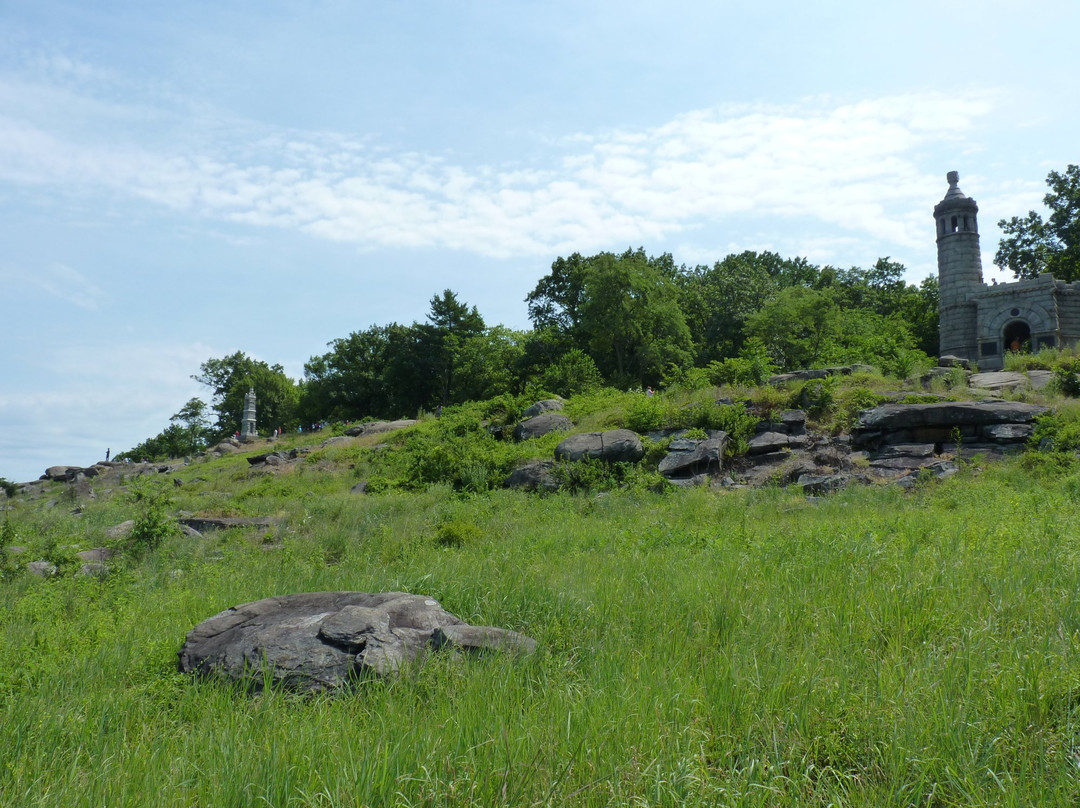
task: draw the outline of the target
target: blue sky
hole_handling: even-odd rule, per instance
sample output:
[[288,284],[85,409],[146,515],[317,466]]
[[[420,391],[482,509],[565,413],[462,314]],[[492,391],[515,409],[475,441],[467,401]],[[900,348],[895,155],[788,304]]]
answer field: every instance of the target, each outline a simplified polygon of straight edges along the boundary
[[158,433],[189,398],[206,392],[189,378],[204,360],[240,350],[301,376],[303,363],[331,340],[372,324],[423,320],[431,296],[449,287],[493,323],[526,328],[525,295],[559,255],[641,247],[691,266],[750,248],[847,267],[889,256],[907,265],[911,283],[935,272],[932,206],[945,194],[945,172],[959,169],[962,189],[979,201],[985,275],[992,278],[998,219],[1039,208],[1047,172],[1080,161],[1080,60],[1074,42],[1080,15],[1076,0],[950,4],[935,2],[454,2],[151,2],[0,0],[0,476],[27,481],[54,464],[86,465]]

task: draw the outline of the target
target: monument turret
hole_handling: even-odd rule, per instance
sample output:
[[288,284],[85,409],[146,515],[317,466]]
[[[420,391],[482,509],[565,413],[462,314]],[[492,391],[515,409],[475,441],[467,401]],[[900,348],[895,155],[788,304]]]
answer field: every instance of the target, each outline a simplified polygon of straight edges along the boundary
[[258,436],[256,425],[256,395],[253,387],[245,394],[243,419],[241,433],[241,440],[245,442],[255,440]]
[[934,208],[937,231],[938,274],[940,287],[939,322],[939,355],[950,354],[974,360],[978,358],[978,317],[976,295],[984,289],[977,218],[978,207],[974,199],[968,197],[958,188],[959,173],[951,170],[947,175],[949,186],[944,198]]

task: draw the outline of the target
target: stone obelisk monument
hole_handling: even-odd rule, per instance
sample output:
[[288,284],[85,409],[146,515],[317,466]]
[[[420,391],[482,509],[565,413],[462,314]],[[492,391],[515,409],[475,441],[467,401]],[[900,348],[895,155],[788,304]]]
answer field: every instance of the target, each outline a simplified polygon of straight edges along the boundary
[[241,432],[241,441],[247,442],[254,440],[258,437],[256,426],[256,395],[253,388],[249,388],[249,391],[245,394],[243,422]]

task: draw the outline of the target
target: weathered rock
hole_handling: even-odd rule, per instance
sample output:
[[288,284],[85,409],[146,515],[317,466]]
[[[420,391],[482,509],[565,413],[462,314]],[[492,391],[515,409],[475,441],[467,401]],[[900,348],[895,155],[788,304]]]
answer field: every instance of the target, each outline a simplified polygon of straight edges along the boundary
[[355,484],[350,488],[350,492],[360,494],[366,493],[368,488],[368,481],[364,480],[366,481],[361,481]]
[[559,399],[547,399],[536,402],[525,410],[522,415],[523,418],[533,418],[543,413],[562,410],[564,405],[563,401]]
[[808,495],[820,495],[837,491],[842,489],[850,482],[851,478],[849,474],[833,474],[825,475],[803,474],[798,477],[796,484]]
[[364,423],[351,426],[344,431],[344,435],[354,437],[384,433],[398,430],[418,423],[415,419],[400,419],[393,421],[377,421]]
[[944,355],[939,358],[939,367],[945,368],[960,367],[966,370],[970,370],[970,363],[968,359],[958,357],[954,355]]
[[669,445],[669,454],[662,459],[658,466],[658,473],[669,478],[687,478],[722,470],[723,457],[728,441],[728,435],[722,432],[717,436],[702,440],[675,439]]
[[124,538],[130,534],[134,527],[134,520],[127,520],[123,522],[107,529],[105,533],[106,538],[115,539]]
[[830,371],[823,369],[815,369],[813,370],[804,370],[774,375],[768,380],[768,384],[773,385],[778,385],[793,381],[802,381],[824,379],[831,375]]
[[27,567],[30,574],[40,577],[50,577],[56,575],[58,570],[56,565],[44,560],[28,562]]
[[101,561],[93,561],[82,564],[76,575],[78,577],[90,577],[103,578],[107,577],[110,571],[108,565]]
[[1026,441],[1034,434],[1034,424],[1018,424],[996,424],[982,428],[982,436],[988,440],[1006,443],[1012,443]]
[[973,374],[969,378],[969,385],[974,388],[996,392],[1008,390],[1020,390],[1028,388],[1030,384],[1028,377],[1024,373],[1012,371],[998,371]]
[[549,460],[536,460],[528,463],[514,470],[505,480],[503,484],[505,488],[520,489],[530,491],[544,491],[553,492],[559,489],[559,483],[552,471],[554,467],[554,462]]
[[637,433],[624,429],[599,432],[580,433],[570,436],[555,448],[555,459],[577,462],[586,459],[598,459],[608,462],[636,462],[644,456],[644,448]]
[[519,633],[495,627],[482,627],[462,624],[441,626],[432,631],[431,646],[436,650],[447,647],[457,650],[474,653],[494,650],[499,651],[515,651],[528,654],[536,650],[537,645],[535,640]]
[[299,453],[297,448],[286,451],[279,451],[268,453],[264,453],[248,456],[246,461],[251,465],[264,464],[271,465],[279,465],[297,458]]
[[266,529],[278,526],[278,520],[270,517],[209,517],[187,516],[179,519],[179,524],[188,526],[202,534],[208,531],[236,528],[255,528]]
[[557,412],[544,412],[519,423],[514,429],[513,434],[515,440],[522,441],[537,438],[558,431],[571,429],[573,425],[569,418]]
[[748,444],[748,454],[754,455],[771,453],[790,449],[803,448],[807,445],[808,439],[803,435],[790,435],[780,432],[765,432],[752,438]]
[[85,562],[104,562],[114,557],[117,553],[116,549],[105,547],[100,547],[89,550],[78,552],[76,557]]
[[192,628],[179,654],[179,671],[215,675],[241,682],[254,692],[271,683],[304,692],[337,691],[366,675],[390,675],[432,650],[445,647],[467,650],[535,650],[534,640],[502,629],[468,626],[429,597],[401,593],[318,592],[274,597],[230,608]]
[[1047,411],[1046,407],[1019,402],[994,400],[990,401],[962,401],[921,404],[887,404],[865,411],[860,415],[852,432],[853,445],[860,447],[894,443],[929,442],[939,443],[949,439],[958,429],[962,437],[977,437],[981,429],[1001,424],[1031,424],[1038,415]]

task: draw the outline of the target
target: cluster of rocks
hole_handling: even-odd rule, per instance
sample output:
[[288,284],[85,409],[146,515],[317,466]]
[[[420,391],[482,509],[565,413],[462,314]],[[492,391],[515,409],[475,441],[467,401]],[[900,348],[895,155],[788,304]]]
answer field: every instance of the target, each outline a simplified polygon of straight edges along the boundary
[[[853,482],[893,481],[902,486],[912,486],[919,478],[949,476],[957,471],[956,457],[980,453],[994,456],[1022,449],[1033,433],[1035,419],[1047,409],[1041,406],[995,399],[979,401],[942,401],[918,404],[890,403],[864,411],[850,435],[833,436],[807,433],[805,410],[786,410],[759,422],[743,456],[725,458],[730,436],[716,429],[691,437],[689,430],[666,430],[647,434],[652,441],[668,440],[667,453],[659,462],[657,471],[671,483],[680,486],[711,484],[724,487],[751,486],[766,484],[796,485],[811,495],[837,490]],[[586,459],[637,462],[646,454],[640,436],[628,429],[571,434],[556,447],[554,460],[536,459],[515,470],[505,481],[505,487],[554,492],[559,486],[553,471],[556,461],[575,462]],[[538,402],[536,411],[515,428],[515,436],[522,440],[573,427],[569,420],[558,414],[561,402]],[[861,372],[864,368],[858,365],[773,377],[776,383],[798,379],[818,379],[834,373]]]
[[306,693],[339,691],[368,676],[389,676],[429,653],[444,650],[460,653],[503,651],[533,653],[537,643],[527,636],[501,628],[471,626],[446,610],[433,598],[405,593],[317,592],[274,597],[232,607],[196,625],[188,634],[179,654],[178,665],[180,672],[220,677],[241,683],[256,692],[271,684]]

